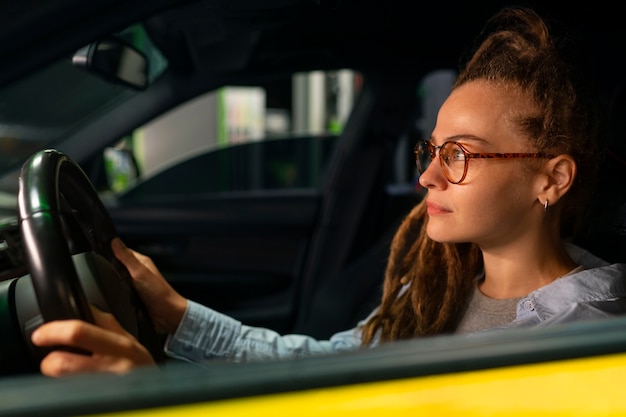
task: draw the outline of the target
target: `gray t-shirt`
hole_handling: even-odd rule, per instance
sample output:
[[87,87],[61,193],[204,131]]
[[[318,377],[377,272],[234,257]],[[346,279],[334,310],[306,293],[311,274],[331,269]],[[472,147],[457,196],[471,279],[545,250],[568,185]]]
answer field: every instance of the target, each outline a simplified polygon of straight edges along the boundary
[[467,307],[459,324],[456,329],[456,333],[471,333],[485,329],[497,327],[513,321],[516,317],[516,311],[518,303],[522,297],[515,298],[499,299],[490,298],[482,293],[476,285],[474,290],[467,301]]

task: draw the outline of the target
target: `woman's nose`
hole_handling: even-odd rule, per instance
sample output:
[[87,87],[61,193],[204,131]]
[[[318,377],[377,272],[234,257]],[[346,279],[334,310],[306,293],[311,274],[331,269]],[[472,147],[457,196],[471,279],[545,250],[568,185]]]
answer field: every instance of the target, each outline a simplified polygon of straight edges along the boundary
[[428,189],[432,188],[436,188],[443,189],[447,186],[448,182],[443,173],[442,168],[439,162],[438,158],[434,158],[428,166],[425,171],[421,173],[418,181],[421,186]]

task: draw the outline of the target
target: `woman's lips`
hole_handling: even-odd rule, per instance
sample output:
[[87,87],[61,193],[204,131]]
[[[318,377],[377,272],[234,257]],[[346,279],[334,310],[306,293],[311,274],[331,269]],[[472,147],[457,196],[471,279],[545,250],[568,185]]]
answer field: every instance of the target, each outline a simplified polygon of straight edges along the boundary
[[430,215],[439,215],[451,213],[451,210],[449,210],[442,206],[438,204],[433,202],[427,201],[427,213]]

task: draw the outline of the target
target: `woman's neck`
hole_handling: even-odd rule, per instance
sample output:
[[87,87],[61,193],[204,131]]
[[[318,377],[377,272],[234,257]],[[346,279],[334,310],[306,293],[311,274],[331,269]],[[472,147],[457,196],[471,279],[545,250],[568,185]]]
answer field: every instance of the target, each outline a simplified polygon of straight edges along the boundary
[[514,245],[488,250],[482,250],[485,270],[485,278],[479,285],[480,291],[488,297],[499,299],[522,297],[535,290],[544,286],[565,275],[578,266],[571,258],[560,242],[550,244],[534,244]]

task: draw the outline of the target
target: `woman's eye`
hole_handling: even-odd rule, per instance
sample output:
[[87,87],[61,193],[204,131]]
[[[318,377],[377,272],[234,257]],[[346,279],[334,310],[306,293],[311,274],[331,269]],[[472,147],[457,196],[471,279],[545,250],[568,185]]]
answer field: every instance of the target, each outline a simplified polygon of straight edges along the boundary
[[452,155],[452,160],[455,161],[465,161],[465,154],[460,150],[455,150]]

